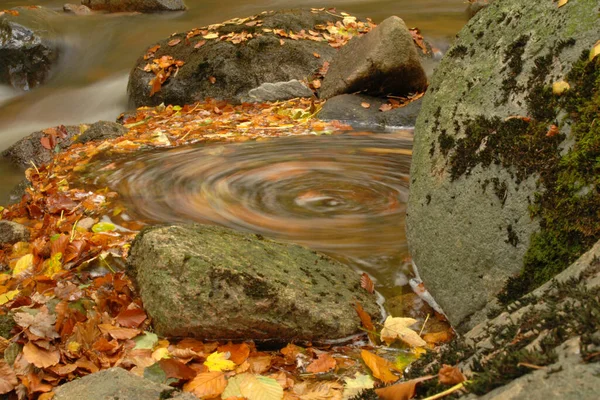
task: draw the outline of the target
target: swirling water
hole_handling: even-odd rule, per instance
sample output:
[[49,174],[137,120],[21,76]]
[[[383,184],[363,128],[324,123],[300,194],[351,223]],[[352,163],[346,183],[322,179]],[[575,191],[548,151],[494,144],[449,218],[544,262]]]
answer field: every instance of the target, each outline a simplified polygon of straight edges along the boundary
[[363,132],[328,136],[304,136],[234,144],[199,146],[148,152],[121,161],[103,160],[89,169],[99,171],[86,183],[102,187],[107,186],[121,194],[130,217],[149,223],[190,222],[211,223],[252,232],[269,237],[301,244],[319,250],[369,273],[384,287],[390,289],[405,281],[400,270],[407,253],[404,229],[405,209],[408,193],[410,159],[412,140],[410,132],[372,134]]

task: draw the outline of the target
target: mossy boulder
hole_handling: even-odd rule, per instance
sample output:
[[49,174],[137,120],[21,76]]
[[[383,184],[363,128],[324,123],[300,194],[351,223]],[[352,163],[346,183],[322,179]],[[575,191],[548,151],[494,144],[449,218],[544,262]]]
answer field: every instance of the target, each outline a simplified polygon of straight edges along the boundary
[[[498,296],[504,303],[519,297],[564,269],[600,238],[597,158],[600,147],[598,125],[592,122],[597,116],[600,79],[598,58],[590,62],[589,51],[600,37],[598,3],[593,0],[570,2],[559,8],[552,2],[530,2],[523,0],[504,0],[491,3],[466,25],[434,74],[416,125],[407,220],[407,235],[412,254],[424,281],[453,324],[466,328],[481,316],[478,312]],[[559,95],[552,92],[552,83],[569,81],[571,89]]]
[[315,340],[340,339],[360,332],[360,321],[353,307],[357,300],[377,321],[381,315],[374,296],[360,288],[360,275],[350,268],[323,255],[296,245],[275,242],[254,234],[242,233],[223,228],[203,225],[152,226],[139,233],[130,250],[130,270],[135,278],[146,310],[152,318],[154,328],[159,335],[170,337],[189,336],[206,339],[248,339],[287,342],[294,340]]
[[60,47],[54,30],[49,22],[57,18],[60,14],[52,10],[41,7],[18,7],[0,13],[0,84],[8,84],[15,88],[27,90],[32,89],[42,84],[50,77],[52,67],[57,63],[60,53]]
[[[307,10],[266,12],[259,15],[199,29],[199,34],[188,38],[188,32],[178,33],[156,44],[161,47],[150,57],[140,57],[131,72],[128,89],[130,99],[135,106],[167,104],[186,104],[210,98],[239,102],[248,97],[249,91],[265,83],[287,82],[295,79],[306,80],[318,72],[325,62],[331,60],[336,50],[325,41],[286,38],[291,31],[295,35],[312,30],[318,30],[316,26],[326,26],[328,22],[335,23],[343,19],[331,13]],[[160,91],[150,96],[151,90],[150,81],[155,77],[155,73],[143,71],[147,64],[163,56],[170,56],[185,63],[163,83]],[[239,36],[234,40],[220,40],[214,38],[243,33],[245,38]]]
[[112,12],[142,12],[147,13],[169,11],[181,11],[187,9],[183,0],[82,0],[81,4],[93,10]]

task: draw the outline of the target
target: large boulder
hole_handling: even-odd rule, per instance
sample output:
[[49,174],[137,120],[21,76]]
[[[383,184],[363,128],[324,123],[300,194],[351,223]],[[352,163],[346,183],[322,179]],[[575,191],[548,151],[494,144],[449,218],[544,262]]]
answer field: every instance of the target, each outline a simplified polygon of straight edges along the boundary
[[572,1],[559,8],[556,3],[521,0],[494,1],[466,25],[434,74],[416,124],[407,221],[407,236],[414,259],[424,281],[453,324],[468,327],[468,320],[497,296],[504,302],[514,299],[547,280],[566,267],[600,238],[598,176],[594,166],[599,155],[600,125],[592,123],[597,116],[600,77],[598,57],[590,62],[589,51],[600,37],[598,31],[599,18],[597,0]]
[[258,235],[237,232],[219,227],[200,225],[174,225],[147,228],[138,235],[132,244],[129,261],[146,310],[152,318],[155,330],[159,335],[171,337],[188,336],[209,339],[243,339],[287,341],[341,339],[360,332],[360,321],[353,307],[357,301],[373,318],[380,319],[381,315],[374,296],[359,287],[360,276],[349,267],[320,254],[296,245],[275,242]]
[[54,31],[48,21],[60,15],[54,11],[40,7],[19,7],[13,9],[0,12],[0,84],[7,84],[19,89],[29,90],[38,86],[43,83],[49,78],[52,68],[59,59],[60,49]]
[[[328,36],[327,24],[341,23],[343,19],[325,11],[290,10],[288,11],[266,12],[254,17],[234,19],[226,22],[174,35],[151,47],[145,55],[139,58],[131,72],[128,88],[130,99],[135,106],[167,104],[185,104],[203,100],[208,97],[238,102],[247,99],[249,91],[265,83],[288,82],[292,80],[305,80],[316,74],[326,61],[330,61],[337,50],[326,41],[324,34]],[[171,74],[156,93],[151,94],[152,88],[151,83],[167,73]],[[157,64],[163,55],[173,57],[172,62],[166,59]]]
[[121,368],[112,368],[91,374],[79,379],[69,382],[58,387],[54,391],[55,395],[53,398],[57,400],[74,400],[87,399],[110,400],[116,399],[129,400],[193,400],[198,398],[189,393],[183,393],[170,386],[159,384],[147,379],[138,376]]
[[352,40],[338,52],[332,61],[319,93],[320,97],[327,99],[339,94],[359,92],[376,96],[393,95],[402,96],[412,92],[423,92],[427,85],[427,77],[421,65],[420,59],[411,34],[401,18],[393,16],[388,18],[366,35]]
[[143,12],[148,13],[166,11],[181,11],[187,9],[183,0],[82,0],[81,4],[92,10],[115,12]]

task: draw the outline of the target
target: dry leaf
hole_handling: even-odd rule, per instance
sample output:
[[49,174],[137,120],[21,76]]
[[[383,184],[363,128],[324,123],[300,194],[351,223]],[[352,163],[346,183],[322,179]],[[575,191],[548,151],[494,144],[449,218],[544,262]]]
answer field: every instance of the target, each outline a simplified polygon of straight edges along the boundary
[[0,359],[0,394],[5,394],[10,392],[17,386],[18,382],[16,375],[14,371],[6,361]]
[[362,107],[366,109],[369,109],[371,106],[371,104],[366,102],[362,102],[361,104],[361,108]]
[[177,38],[175,39],[174,39],[168,42],[168,45],[172,47],[173,46],[174,46],[180,43],[181,41],[181,39]]
[[229,359],[237,365],[241,365],[248,357],[250,353],[250,347],[246,343],[234,344],[230,341],[227,345],[219,346],[218,351],[223,353],[227,352],[230,354]]
[[136,328],[147,318],[146,314],[142,309],[136,308],[126,309],[120,312],[116,318],[116,322],[122,327],[129,328]]
[[452,366],[444,364],[440,370],[439,369],[438,378],[439,382],[446,385],[455,385],[460,383],[466,381],[465,377],[457,366]]
[[441,331],[439,332],[434,332],[428,333],[423,335],[423,340],[430,344],[433,344],[448,343],[452,340],[454,336],[451,331]]
[[555,136],[560,133],[560,131],[559,129],[555,124],[551,125],[546,134],[546,137],[551,137]]
[[183,363],[174,359],[164,358],[158,361],[161,368],[165,373],[167,378],[172,378],[189,380],[194,378],[197,374],[195,370],[189,367]]
[[329,371],[335,368],[336,364],[336,360],[328,353],[323,353],[318,356],[317,360],[315,360],[307,366],[306,371],[312,373],[321,373]]
[[56,316],[49,313],[48,308],[44,307],[34,316],[25,312],[21,312],[15,313],[14,320],[21,328],[28,329],[33,334],[39,337],[50,339],[59,338],[60,334],[55,329],[54,325],[56,322]]
[[397,381],[400,378],[396,376],[390,371],[393,369],[393,365],[389,361],[370,352],[366,350],[361,350],[361,356],[366,365],[370,368],[372,372],[374,377],[380,380],[385,383],[389,383]]
[[393,107],[391,104],[387,103],[380,105],[379,111],[384,112],[390,111]]
[[374,284],[373,282],[367,273],[363,273],[361,277],[361,287],[368,291],[370,294],[374,293]]
[[590,52],[589,59],[590,61],[594,60],[594,58],[600,54],[600,40],[595,43]]
[[216,78],[213,76],[211,76],[208,78],[211,84],[215,84],[216,82]]
[[399,318],[388,316],[384,323],[384,327],[381,332],[381,339],[385,341],[389,345],[397,339],[400,339],[412,347],[421,347],[426,345],[426,342],[413,330],[408,327],[414,325],[417,321],[411,318]]
[[405,382],[400,383],[387,387],[379,389],[375,389],[376,394],[378,395],[381,400],[408,400],[414,397],[417,384],[424,381],[429,380],[433,378],[433,376],[425,376]]
[[118,327],[108,324],[99,324],[98,327],[103,334],[108,334],[115,339],[120,340],[124,340],[131,339],[137,336],[142,333],[139,329],[122,328]]
[[60,352],[52,346],[48,350],[41,348],[37,346],[32,342],[27,342],[23,348],[23,354],[26,361],[34,365],[39,368],[45,368],[53,366],[57,364],[60,360]]
[[554,82],[552,86],[553,94],[557,95],[561,95],[562,94],[566,91],[570,89],[570,86],[568,82],[564,81],[556,81],[558,82]]
[[312,85],[315,89],[319,89],[320,88],[322,84],[320,80],[318,79],[316,79],[312,81]]
[[319,54],[315,52],[313,53],[314,57],[319,58],[321,57],[320,54]]
[[568,0],[559,0],[558,3],[558,8],[559,8],[567,4],[568,2]]
[[227,384],[227,381],[223,372],[213,371],[215,372],[207,372],[198,374],[193,380],[185,384],[183,388],[184,391],[192,393],[200,398],[210,399],[219,397],[223,392]]
[[194,49],[195,47],[196,49],[201,47],[206,44],[206,40],[202,40],[198,42],[197,42],[195,46],[194,45]]

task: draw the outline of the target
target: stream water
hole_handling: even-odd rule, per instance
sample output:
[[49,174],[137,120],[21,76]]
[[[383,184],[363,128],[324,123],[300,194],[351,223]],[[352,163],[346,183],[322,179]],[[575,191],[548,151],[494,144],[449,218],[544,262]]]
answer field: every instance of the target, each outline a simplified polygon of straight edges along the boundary
[[[200,221],[217,223],[253,231],[307,245],[333,255],[370,273],[390,288],[405,281],[398,268],[407,254],[404,232],[404,218],[408,187],[410,136],[402,132],[395,134],[350,135],[285,139],[263,142],[180,149],[144,154],[133,160],[122,161],[116,170],[95,177],[95,184],[103,183],[119,191],[135,211],[136,217],[149,221]],[[466,21],[464,0],[331,0],[327,2],[299,0],[224,0],[217,2],[186,0],[189,10],[185,12],[143,15],[98,15],[79,17],[64,14],[50,22],[67,49],[46,85],[29,92],[20,92],[0,85],[0,151],[32,131],[61,124],[88,123],[102,119],[113,120],[128,107],[126,96],[127,75],[138,56],[151,44],[173,33],[237,17],[252,15],[267,10],[300,7],[334,7],[378,22],[391,15],[399,15],[410,26],[418,26],[428,40],[443,50]],[[9,190],[24,177],[21,171],[0,160],[0,204],[7,199]],[[66,0],[3,0],[1,8],[35,4],[59,9]]]

